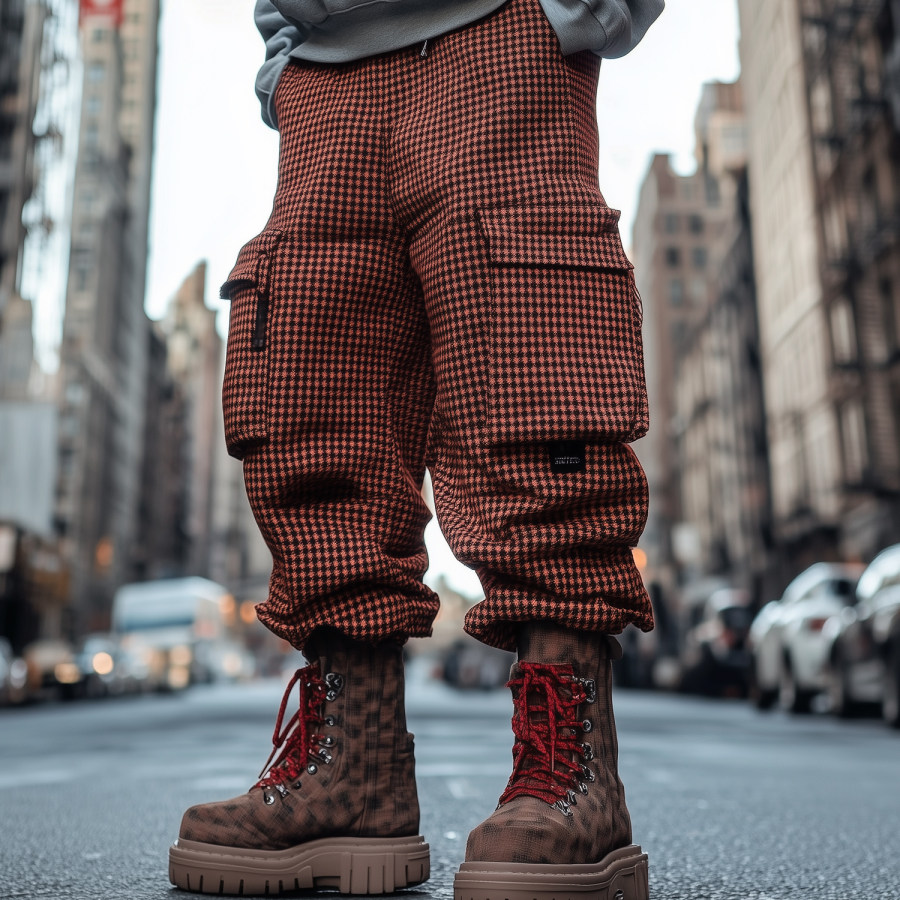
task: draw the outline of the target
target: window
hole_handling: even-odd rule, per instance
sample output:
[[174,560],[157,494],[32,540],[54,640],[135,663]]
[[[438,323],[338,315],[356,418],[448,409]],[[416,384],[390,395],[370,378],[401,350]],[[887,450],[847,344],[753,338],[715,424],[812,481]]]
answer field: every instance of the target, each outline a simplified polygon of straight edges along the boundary
[[861,481],[867,461],[867,448],[864,412],[860,402],[852,401],[844,405],[842,417],[842,431],[844,454],[845,474],[850,483]]
[[695,277],[690,280],[690,296],[692,303],[697,304],[703,303],[707,299],[708,293],[708,289],[707,280],[702,277]]
[[679,215],[672,213],[664,215],[664,228],[666,233],[671,234],[677,233],[679,229]]
[[105,79],[106,69],[104,62],[94,62],[89,65],[87,73],[88,81],[92,83],[97,83],[101,82]]
[[669,299],[672,306],[681,306],[684,301],[684,282],[680,279],[672,279],[669,283]]
[[679,266],[681,261],[680,249],[676,247],[667,247],[665,251],[665,258],[667,266],[671,268],[675,268]]
[[886,278],[880,280],[879,286],[886,325],[885,331],[892,351],[900,350],[900,297],[894,297],[893,282]]
[[704,220],[702,216],[695,214],[689,217],[689,229],[692,234],[701,234],[704,230]]
[[85,110],[88,114],[93,115],[99,114],[102,105],[100,97],[96,95],[91,95],[87,97],[85,104]]
[[840,298],[833,306],[831,312],[831,324],[833,356],[835,364],[845,364],[852,363],[857,357],[857,343],[854,324],[853,312],[848,301]]
[[706,247],[698,246],[693,248],[692,253],[692,262],[695,269],[705,269],[707,262],[707,252]]

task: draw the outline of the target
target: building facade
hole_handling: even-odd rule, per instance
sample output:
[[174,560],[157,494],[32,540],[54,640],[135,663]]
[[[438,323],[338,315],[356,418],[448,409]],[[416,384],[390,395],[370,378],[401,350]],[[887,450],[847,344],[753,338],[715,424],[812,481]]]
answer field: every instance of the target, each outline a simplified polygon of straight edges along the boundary
[[44,4],[22,0],[0,0],[0,399],[22,399],[27,395],[33,362],[33,347],[30,304],[22,298],[22,263],[27,235],[22,211],[34,190],[36,175],[35,159],[38,141],[33,128],[40,94],[41,60],[44,24],[49,12]]
[[632,246],[638,288],[644,304],[644,336],[645,364],[652,425],[648,435],[633,445],[647,475],[651,497],[649,518],[640,544],[649,557],[645,577],[671,591],[679,581],[682,565],[693,564],[696,546],[691,530],[685,526],[676,438],[682,427],[677,418],[675,383],[677,361],[684,352],[690,335],[706,314],[712,294],[715,272],[712,249],[727,220],[729,206],[723,203],[720,184],[699,166],[692,175],[678,175],[673,169],[668,154],[655,154],[641,188],[635,221]]
[[773,534],[786,562],[782,581],[816,560],[841,558],[868,560],[886,544],[900,539],[900,419],[897,311],[900,307],[900,147],[898,141],[900,70],[897,29],[900,4],[893,0],[740,0],[741,54],[750,136],[750,185],[772,478]]
[[83,75],[80,128],[72,213],[72,237],[61,356],[62,386],[57,521],[71,569],[73,629],[104,626],[113,590],[120,584],[136,577],[143,554],[139,544],[139,511],[141,502],[150,324],[144,310],[153,133],[156,99],[156,70],[159,9],[156,0],[82,0],[80,29]]
[[868,559],[885,546],[900,539],[900,256],[900,87],[897,78],[900,55],[900,3],[881,0],[849,3],[836,0],[800,0],[799,10],[818,223],[819,273],[827,338],[827,380],[838,434],[841,498],[836,549],[845,557]]

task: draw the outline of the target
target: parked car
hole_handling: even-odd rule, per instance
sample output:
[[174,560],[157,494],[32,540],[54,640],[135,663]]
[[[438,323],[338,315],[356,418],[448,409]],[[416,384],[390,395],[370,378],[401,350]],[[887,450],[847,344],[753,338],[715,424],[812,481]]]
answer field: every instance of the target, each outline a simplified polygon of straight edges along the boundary
[[455,641],[448,651],[443,661],[442,676],[447,683],[459,689],[475,689],[488,690],[504,686],[509,678],[511,665],[515,660],[515,654],[485,645],[468,636],[464,636]]
[[69,699],[77,695],[77,687],[82,677],[71,645],[63,640],[45,639],[36,641],[25,647],[23,655],[26,665],[26,691],[28,698],[34,699],[47,695]]
[[75,692],[80,696],[94,698],[134,693],[140,690],[140,679],[136,664],[131,654],[125,652],[117,641],[109,634],[97,633],[83,637],[77,644],[75,655],[81,677]]
[[22,702],[25,696],[25,691],[27,667],[23,659],[15,655],[11,645],[7,639],[0,637],[0,706]]
[[830,643],[828,655],[827,681],[832,711],[841,716],[850,715],[864,705],[880,706],[883,717],[893,727],[900,728],[900,543],[883,550],[863,572],[856,589],[857,601],[856,606],[847,608],[828,622],[825,631]]
[[855,601],[855,588],[864,567],[856,564],[816,563],[797,576],[788,586],[779,600],[768,603],[757,614],[750,628],[749,642],[751,657],[751,697],[758,709],[767,709],[777,701],[786,710],[796,713],[809,712],[814,696],[827,689],[826,668],[830,641],[823,633],[826,622],[833,616],[852,606]]
[[752,617],[748,595],[745,591],[728,588],[723,588],[713,592],[703,605],[697,608],[699,614],[685,635],[682,652],[681,690],[709,695],[745,694],[749,659],[746,647],[747,635]]

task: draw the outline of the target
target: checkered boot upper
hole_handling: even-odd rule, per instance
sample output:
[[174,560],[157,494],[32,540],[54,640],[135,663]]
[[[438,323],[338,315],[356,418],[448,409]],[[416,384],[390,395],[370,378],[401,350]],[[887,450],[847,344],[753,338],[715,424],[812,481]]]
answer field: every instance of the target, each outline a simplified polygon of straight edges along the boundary
[[[320,644],[312,664],[295,672],[282,701],[273,738],[273,751],[259,781],[245,794],[229,800],[194,806],[185,812],[180,833],[182,839],[235,848],[281,850],[323,837],[400,837],[418,834],[419,812],[414,771],[413,736],[406,731],[402,653],[398,644],[386,643],[375,646],[333,638]],[[293,686],[299,686],[299,705],[293,716],[282,725]]]
[[[520,661],[513,667],[509,683],[514,699],[513,729],[515,737],[512,774],[495,812],[469,835],[466,861],[581,865],[597,862],[611,851],[631,844],[631,823],[617,769],[617,740],[611,701],[611,656],[619,646],[600,635],[563,635],[562,629],[552,632],[562,640],[531,645],[531,653],[520,652]],[[527,655],[540,659],[568,657],[570,661],[552,663],[522,659]]]

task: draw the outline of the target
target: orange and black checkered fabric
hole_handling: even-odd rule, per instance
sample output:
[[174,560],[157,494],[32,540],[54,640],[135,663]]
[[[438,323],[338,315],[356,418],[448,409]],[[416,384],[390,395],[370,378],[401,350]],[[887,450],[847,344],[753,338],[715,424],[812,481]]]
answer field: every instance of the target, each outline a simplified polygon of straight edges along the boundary
[[[428,563],[422,537],[428,514],[420,493],[426,465],[431,472],[439,522],[457,557],[477,570],[487,596],[467,615],[466,630],[487,643],[511,649],[515,622],[545,619],[578,629],[616,633],[629,623],[652,628],[651,608],[632,555],[648,511],[646,479],[628,443],[646,432],[647,410],[640,332],[641,310],[616,223],[598,188],[595,97],[599,60],[588,52],[564,58],[537,0],[512,0],[490,17],[419,47],[336,66],[293,61],[281,75],[276,97],[281,140],[278,189],[267,228],[243,248],[222,294],[233,300],[223,399],[229,452],[242,458],[251,505],[275,561],[268,599],[257,608],[262,622],[299,647],[315,626],[331,625],[358,639],[428,635],[439,602],[421,580]],[[584,446],[583,465],[553,472],[547,446],[561,440]]]

